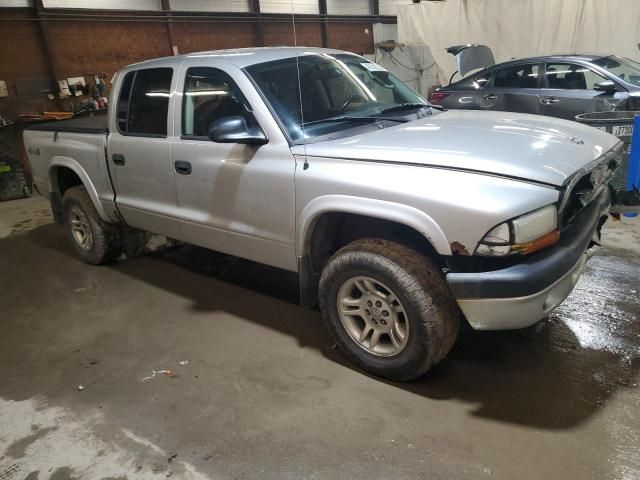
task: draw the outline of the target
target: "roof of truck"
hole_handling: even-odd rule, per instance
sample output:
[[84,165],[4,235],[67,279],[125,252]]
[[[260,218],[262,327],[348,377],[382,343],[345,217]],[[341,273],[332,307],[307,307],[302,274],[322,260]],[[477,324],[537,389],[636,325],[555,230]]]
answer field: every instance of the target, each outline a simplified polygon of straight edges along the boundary
[[340,54],[351,53],[340,50],[312,47],[301,47],[284,46],[280,47],[258,47],[195,52],[183,55],[153,59],[127,66],[126,68],[145,66],[152,66],[156,63],[166,65],[168,61],[175,61],[177,64],[186,59],[195,58],[222,58],[240,68],[259,63],[305,55],[310,54]]

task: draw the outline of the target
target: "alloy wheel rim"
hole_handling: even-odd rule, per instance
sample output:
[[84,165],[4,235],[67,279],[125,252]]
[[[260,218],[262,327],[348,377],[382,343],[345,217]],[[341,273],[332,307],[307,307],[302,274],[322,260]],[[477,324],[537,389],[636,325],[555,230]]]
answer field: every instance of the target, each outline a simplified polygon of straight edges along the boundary
[[81,209],[77,207],[72,207],[70,213],[70,219],[71,231],[76,242],[83,250],[90,250],[93,245],[93,234],[87,217]]
[[370,277],[358,276],[349,279],[343,284],[338,293],[337,306],[340,319],[345,330],[360,348],[376,356],[387,357],[398,355],[406,347],[409,336],[409,320],[403,305],[393,291],[383,283]]

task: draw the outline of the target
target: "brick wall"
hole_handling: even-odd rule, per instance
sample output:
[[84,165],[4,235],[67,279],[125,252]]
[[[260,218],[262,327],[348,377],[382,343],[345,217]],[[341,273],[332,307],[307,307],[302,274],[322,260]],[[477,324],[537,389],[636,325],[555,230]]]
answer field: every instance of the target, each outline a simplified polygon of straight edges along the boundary
[[327,33],[328,47],[337,49],[346,50],[359,54],[366,54],[374,52],[373,37],[373,29],[371,23],[352,23],[327,23]]
[[9,93],[9,97],[0,97],[0,115],[12,119],[24,111],[39,110],[54,106],[44,95],[18,98],[15,84],[15,80],[48,77],[49,72],[41,41],[39,29],[36,23],[28,19],[32,18],[31,10],[24,9],[0,9],[0,80],[6,81]]
[[322,47],[321,25],[318,23],[306,23],[298,22],[295,26],[295,31],[297,39],[294,39],[294,28],[292,23],[263,23],[264,46],[292,45],[296,44],[300,46],[315,47]]
[[151,58],[171,55],[164,24],[147,22],[104,22],[58,21],[47,23],[50,42],[50,52],[56,66],[57,75],[63,78],[96,73],[104,71],[111,75],[123,66]]
[[[57,78],[86,75],[106,71],[110,78],[120,67],[143,60],[171,54],[166,24],[160,21],[106,21],[78,20],[55,21],[46,21],[51,59]],[[30,98],[16,97],[15,80],[51,76],[38,23],[34,20],[35,14],[31,9],[0,9],[0,80],[7,81],[10,97],[0,99],[0,114],[13,119],[19,114],[70,108],[70,101],[49,102],[44,94]],[[178,48],[180,53],[227,48],[294,44],[293,25],[289,22],[262,22],[262,38],[256,24],[249,22],[222,22],[204,21],[184,23],[178,20],[172,23],[173,42]],[[328,22],[327,27],[329,47],[361,53],[373,53],[372,25],[368,23],[345,22],[335,23]],[[302,21],[296,23],[297,44],[304,46],[322,46],[321,23]]]
[[181,54],[197,51],[202,51],[231,48],[251,47],[256,45],[256,33],[255,26],[250,23],[227,23],[223,22],[213,23],[186,23],[174,22],[173,27],[174,42],[178,47]]

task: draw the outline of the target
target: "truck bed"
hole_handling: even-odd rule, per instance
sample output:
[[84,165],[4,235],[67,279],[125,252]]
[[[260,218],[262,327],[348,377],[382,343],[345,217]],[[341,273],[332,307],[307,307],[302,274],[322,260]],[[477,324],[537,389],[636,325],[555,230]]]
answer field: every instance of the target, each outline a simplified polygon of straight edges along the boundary
[[33,175],[33,179],[38,191],[51,199],[53,210],[58,221],[61,206],[60,185],[61,179],[77,177],[86,188],[104,221],[115,221],[115,195],[111,183],[107,160],[105,155],[108,135],[107,116],[101,113],[100,115],[79,117],[67,120],[33,124],[24,130],[24,141]]
[[104,134],[108,133],[108,117],[106,113],[89,116],[83,116],[74,118],[67,120],[46,122],[29,125],[25,130],[53,131],[62,132],[83,133]]

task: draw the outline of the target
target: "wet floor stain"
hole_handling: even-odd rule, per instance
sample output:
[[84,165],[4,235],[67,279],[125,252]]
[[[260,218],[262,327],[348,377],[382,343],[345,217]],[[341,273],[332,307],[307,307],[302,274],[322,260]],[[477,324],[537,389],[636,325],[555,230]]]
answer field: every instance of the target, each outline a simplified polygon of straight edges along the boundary
[[606,251],[592,259],[569,299],[552,314],[551,319],[559,320],[569,327],[582,349],[605,351],[616,354],[629,361],[640,355],[640,283],[640,264],[636,258],[616,256],[612,251]]
[[45,437],[50,433],[56,431],[57,427],[40,428],[38,425],[32,425],[32,434],[15,441],[9,446],[5,452],[5,454],[15,459],[24,457],[29,446],[41,439]]

